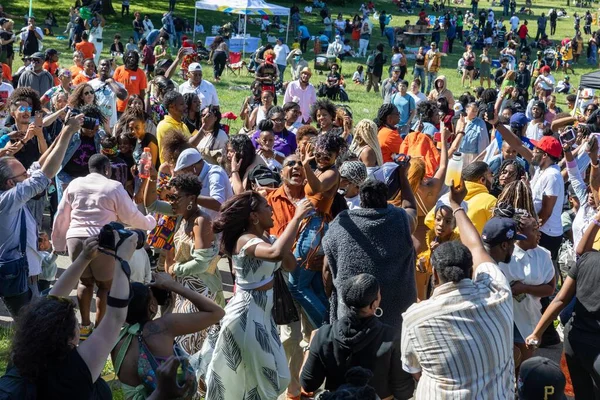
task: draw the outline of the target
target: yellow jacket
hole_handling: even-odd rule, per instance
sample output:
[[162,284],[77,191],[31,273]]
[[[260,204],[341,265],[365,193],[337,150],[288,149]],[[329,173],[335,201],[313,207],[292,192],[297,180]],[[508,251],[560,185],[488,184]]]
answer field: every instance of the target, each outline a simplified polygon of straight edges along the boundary
[[[466,181],[467,194],[465,198],[468,208],[467,215],[470,219],[479,233],[481,234],[487,221],[492,218],[492,214],[497,202],[497,199],[489,193],[488,189],[483,185],[478,183]],[[425,225],[430,229],[434,229],[434,213],[435,209],[431,209],[425,218]]]

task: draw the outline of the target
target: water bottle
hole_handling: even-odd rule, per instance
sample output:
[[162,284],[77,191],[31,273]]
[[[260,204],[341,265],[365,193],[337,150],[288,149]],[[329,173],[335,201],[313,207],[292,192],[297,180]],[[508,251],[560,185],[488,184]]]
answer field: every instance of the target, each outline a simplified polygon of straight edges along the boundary
[[445,179],[445,183],[449,188],[454,180],[454,186],[459,186],[461,181],[461,177],[463,165],[463,155],[459,152],[455,152],[450,160],[449,160]]
[[138,167],[139,175],[140,179],[145,179],[150,177],[150,172],[152,164],[152,156],[149,147],[145,147],[140,159]]

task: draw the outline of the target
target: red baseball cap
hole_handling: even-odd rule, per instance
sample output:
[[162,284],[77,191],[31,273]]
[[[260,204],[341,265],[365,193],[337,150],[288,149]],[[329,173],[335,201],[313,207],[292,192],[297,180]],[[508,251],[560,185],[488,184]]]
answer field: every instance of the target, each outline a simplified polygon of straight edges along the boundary
[[539,140],[529,140],[533,145],[551,156],[556,158],[560,158],[562,154],[562,147],[558,139],[557,139],[552,136],[544,136]]

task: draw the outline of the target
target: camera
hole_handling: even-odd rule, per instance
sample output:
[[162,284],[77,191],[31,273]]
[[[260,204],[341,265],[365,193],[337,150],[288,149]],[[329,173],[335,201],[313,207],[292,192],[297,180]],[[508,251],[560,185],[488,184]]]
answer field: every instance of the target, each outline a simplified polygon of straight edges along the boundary
[[[140,249],[143,248],[146,238],[146,233],[139,229],[134,229],[130,230],[125,228],[121,223],[115,222],[104,225],[101,229],[99,235],[99,247],[110,250],[116,251],[121,242],[123,241],[134,233],[137,233],[137,240],[136,249]],[[119,242],[115,242],[114,232],[117,232],[119,236]]]
[[[95,118],[84,116],[82,127],[82,128],[90,130],[96,129],[94,128],[99,125],[99,120]],[[68,112],[70,109],[72,117],[73,116],[75,116],[81,113],[80,110],[68,107],[67,110]]]

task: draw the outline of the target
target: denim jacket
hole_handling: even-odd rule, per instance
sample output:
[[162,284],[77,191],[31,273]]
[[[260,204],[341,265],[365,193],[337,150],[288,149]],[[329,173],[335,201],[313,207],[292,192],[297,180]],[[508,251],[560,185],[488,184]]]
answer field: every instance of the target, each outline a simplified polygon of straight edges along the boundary
[[466,125],[465,131],[465,135],[461,143],[460,148],[461,153],[479,154],[480,150],[479,144],[481,139],[483,135],[487,135],[487,128],[484,121],[480,118],[477,117],[470,123]]
[[[76,132],[73,136],[69,144],[65,153],[65,156],[61,164],[61,168],[59,172],[63,170],[62,169],[68,162],[73,156],[75,152],[81,144],[80,132]],[[101,129],[95,134],[94,140],[97,153],[101,153],[101,141],[107,134]]]

